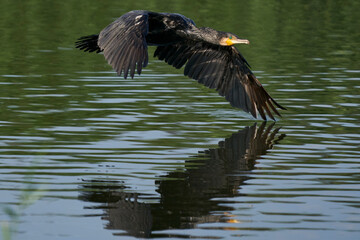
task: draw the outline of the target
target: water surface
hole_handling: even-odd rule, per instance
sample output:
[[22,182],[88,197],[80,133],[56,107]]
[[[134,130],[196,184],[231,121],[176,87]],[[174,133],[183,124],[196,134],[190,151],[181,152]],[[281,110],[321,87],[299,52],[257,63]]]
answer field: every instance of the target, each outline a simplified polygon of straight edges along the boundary
[[[336,1],[317,2],[301,1],[282,2],[274,1],[259,2],[235,1],[212,1],[190,3],[186,1],[62,1],[24,1],[1,1],[0,20],[2,51],[0,58],[0,195],[0,220],[17,227],[14,239],[128,239],[135,238],[264,239],[356,239],[360,237],[360,146],[360,67],[359,3]],[[288,108],[277,122],[264,123],[232,107],[216,93],[183,76],[181,71],[153,58],[142,74],[133,80],[117,77],[101,55],[83,53],[74,48],[74,41],[80,36],[96,33],[118,16],[133,9],[148,9],[165,12],[179,12],[191,18],[200,26],[209,26],[250,39],[251,45],[239,47],[259,79],[277,101]],[[36,193],[41,188],[44,196],[20,213],[17,223],[13,222],[6,208],[17,211],[24,193]]]

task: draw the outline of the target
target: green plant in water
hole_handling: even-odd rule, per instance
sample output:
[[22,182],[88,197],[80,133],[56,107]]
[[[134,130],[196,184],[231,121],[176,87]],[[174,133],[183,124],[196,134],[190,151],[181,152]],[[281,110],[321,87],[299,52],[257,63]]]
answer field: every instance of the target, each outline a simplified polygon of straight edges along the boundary
[[45,189],[38,187],[37,189],[34,185],[36,184],[31,183],[34,174],[30,173],[24,178],[24,182],[28,182],[27,186],[21,192],[19,197],[19,201],[16,207],[4,207],[3,210],[10,219],[11,220],[7,221],[1,222],[2,238],[4,240],[11,240],[14,233],[16,233],[18,223],[20,218],[23,214],[25,209],[40,199],[44,195]]

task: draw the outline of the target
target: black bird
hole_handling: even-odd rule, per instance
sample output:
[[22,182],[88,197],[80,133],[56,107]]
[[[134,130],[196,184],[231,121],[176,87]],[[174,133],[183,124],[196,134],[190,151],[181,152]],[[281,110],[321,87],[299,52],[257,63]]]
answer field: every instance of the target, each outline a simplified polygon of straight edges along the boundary
[[185,65],[184,75],[194,79],[210,88],[214,88],[234,107],[240,108],[246,112],[250,113],[256,118],[258,112],[265,121],[267,114],[271,119],[275,120],[271,110],[281,117],[275,106],[285,109],[274,100],[266,91],[252,72],[248,63],[239,51],[232,45],[237,44],[249,44],[248,40],[239,38],[231,33],[218,31],[207,27],[198,28],[192,20],[180,14],[172,13],[159,13],[141,10],[137,10],[126,13],[102,30],[99,35],[90,35],[79,38],[75,47],[88,52],[103,52],[104,56],[107,61],[120,76],[122,72],[125,79],[129,75],[133,78],[136,70],[139,75],[143,67],[147,67],[148,61],[147,46],[157,46],[154,56],[176,68],[180,68]]

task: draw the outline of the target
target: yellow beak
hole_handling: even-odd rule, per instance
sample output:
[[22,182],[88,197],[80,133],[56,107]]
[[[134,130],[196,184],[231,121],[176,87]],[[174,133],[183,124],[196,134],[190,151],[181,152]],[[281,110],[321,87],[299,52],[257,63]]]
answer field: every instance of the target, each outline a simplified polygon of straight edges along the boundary
[[233,39],[227,38],[226,40],[226,44],[229,46],[236,44],[250,44],[249,40],[245,39]]

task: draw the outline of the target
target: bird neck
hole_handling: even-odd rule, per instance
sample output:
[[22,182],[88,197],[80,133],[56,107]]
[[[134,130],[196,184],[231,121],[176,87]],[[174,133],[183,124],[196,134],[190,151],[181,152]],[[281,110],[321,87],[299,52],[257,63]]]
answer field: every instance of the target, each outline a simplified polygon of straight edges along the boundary
[[219,40],[218,31],[215,30],[211,28],[204,27],[198,28],[195,26],[191,27],[193,28],[189,28],[185,30],[186,37],[194,41],[198,41],[205,42],[216,45],[220,45]]

